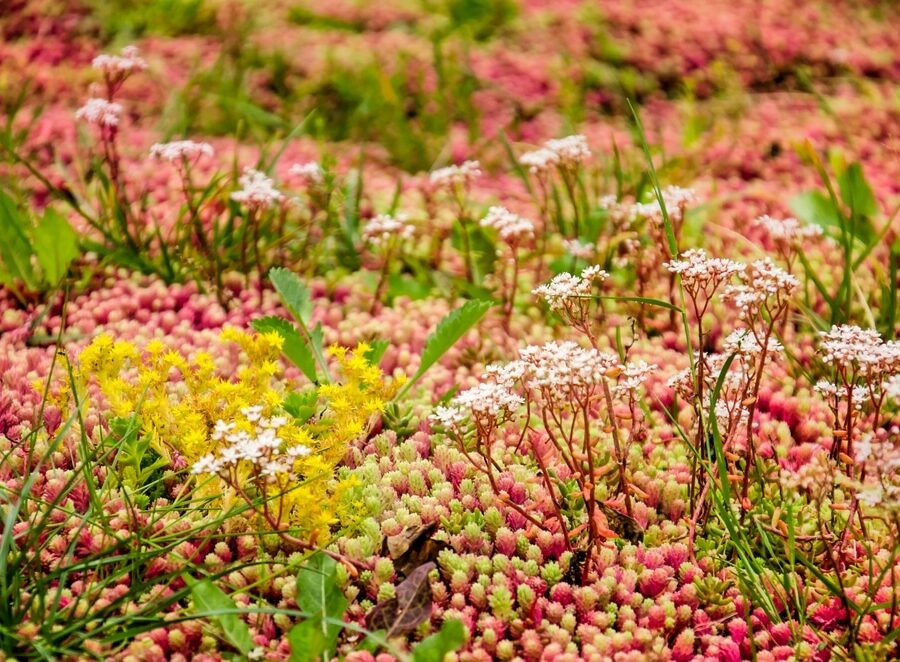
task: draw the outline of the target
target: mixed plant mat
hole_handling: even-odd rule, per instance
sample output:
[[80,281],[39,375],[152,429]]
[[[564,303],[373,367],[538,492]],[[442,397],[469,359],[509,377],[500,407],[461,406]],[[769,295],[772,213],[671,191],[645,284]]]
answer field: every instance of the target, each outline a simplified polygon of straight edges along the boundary
[[900,660],[900,218],[900,7],[889,0],[328,0],[4,0],[0,13],[0,660],[463,662]]

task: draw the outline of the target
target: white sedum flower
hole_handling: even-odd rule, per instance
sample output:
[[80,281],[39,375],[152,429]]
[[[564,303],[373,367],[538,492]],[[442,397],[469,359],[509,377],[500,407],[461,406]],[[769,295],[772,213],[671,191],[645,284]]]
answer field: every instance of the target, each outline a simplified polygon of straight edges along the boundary
[[120,117],[123,111],[121,104],[114,102],[110,102],[101,98],[91,98],[80,108],[76,111],[75,115],[76,119],[83,120],[102,127],[117,127],[120,121]]
[[239,179],[240,190],[231,193],[231,199],[254,210],[268,209],[282,202],[285,196],[275,188],[273,180],[263,173],[247,166]]

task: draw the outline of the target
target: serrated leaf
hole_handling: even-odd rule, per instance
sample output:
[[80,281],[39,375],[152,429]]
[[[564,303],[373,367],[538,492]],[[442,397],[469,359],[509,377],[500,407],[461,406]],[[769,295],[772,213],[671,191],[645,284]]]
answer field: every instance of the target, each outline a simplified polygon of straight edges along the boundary
[[305,326],[308,326],[312,313],[312,303],[309,291],[297,275],[287,269],[279,267],[273,267],[269,273],[270,279],[284,304],[295,318]]
[[371,630],[386,629],[386,638],[399,634],[410,632],[431,617],[432,597],[428,576],[429,572],[437,566],[432,562],[428,562],[415,569],[396,589],[396,597],[378,604],[370,611],[366,618],[367,628]]
[[470,300],[459,308],[447,314],[438,324],[434,331],[428,336],[421,356],[419,369],[412,381],[417,380],[433,365],[468,331],[477,324],[487,311],[495,304],[489,300]]
[[30,260],[34,250],[28,238],[28,220],[9,196],[0,190],[0,260],[9,276],[13,279],[20,279],[29,290],[36,290],[39,283],[33,267]]
[[237,613],[214,613],[233,611],[237,609],[233,600],[223,591],[209,580],[202,580],[198,581],[188,576],[184,576],[185,581],[189,586],[194,604],[198,611],[208,613],[208,617],[217,623],[230,643],[246,656],[254,647],[249,628],[245,622],[240,619]]
[[[295,627],[291,634],[301,642],[317,651],[316,656],[334,650],[336,640],[342,626],[338,622],[347,607],[347,601],[337,584],[336,575],[336,561],[322,552],[317,552],[308,559],[297,574],[297,602],[301,609],[308,614],[306,621]],[[295,647],[292,640],[292,660],[294,660],[294,653],[301,649]],[[315,659],[300,656],[297,660]]]
[[871,218],[878,214],[878,205],[871,187],[867,181],[859,163],[855,162],[849,165],[838,177],[838,182],[841,198],[855,216]]
[[465,642],[465,628],[459,620],[446,620],[442,625],[441,629],[436,633],[428,637],[414,647],[412,654],[412,662],[442,662],[447,654],[457,651]]
[[378,365],[390,343],[387,339],[376,339],[369,342],[370,348],[365,354],[364,357],[369,364],[373,365]]
[[43,271],[44,281],[49,285],[56,285],[66,274],[71,263],[79,255],[78,236],[69,223],[62,215],[48,207],[33,233],[33,243],[38,262]]
[[282,351],[303,373],[313,384],[318,382],[315,359],[308,342],[290,322],[276,316],[268,316],[251,322],[251,327],[259,333],[276,332],[283,340]]

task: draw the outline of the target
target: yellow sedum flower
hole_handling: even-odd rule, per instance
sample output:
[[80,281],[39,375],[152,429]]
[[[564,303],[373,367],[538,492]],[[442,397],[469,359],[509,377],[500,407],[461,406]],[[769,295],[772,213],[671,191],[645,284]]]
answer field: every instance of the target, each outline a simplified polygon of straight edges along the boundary
[[[98,337],[80,353],[79,366],[82,379],[92,379],[98,384],[114,416],[136,415],[154,450],[176,469],[191,465],[222,446],[221,435],[213,435],[218,422],[233,425],[234,430],[252,434],[255,423],[247,415],[274,417],[284,399],[281,362],[282,337],[275,333],[253,334],[227,327],[221,334],[221,341],[235,344],[242,350],[241,364],[229,378],[217,374],[211,353],[199,352],[189,359],[155,339],[140,350],[130,343],[116,340],[105,334]],[[290,470],[263,483],[276,499],[275,518],[280,526],[298,531],[314,542],[339,521],[345,522],[358,515],[356,508],[345,505],[354,484],[334,479],[334,469],[346,453],[350,443],[365,433],[373,416],[382,411],[399,384],[387,385],[379,368],[366,361],[367,345],[361,344],[351,351],[337,346],[329,348],[328,355],[336,362],[341,381],[318,387],[319,414],[304,424],[289,418],[277,431],[286,448],[302,445],[311,452],[296,458]],[[211,500],[223,508],[241,496],[219,475],[198,479],[194,491],[198,499]],[[233,469],[239,473],[237,485],[249,477],[252,467],[240,464]]]

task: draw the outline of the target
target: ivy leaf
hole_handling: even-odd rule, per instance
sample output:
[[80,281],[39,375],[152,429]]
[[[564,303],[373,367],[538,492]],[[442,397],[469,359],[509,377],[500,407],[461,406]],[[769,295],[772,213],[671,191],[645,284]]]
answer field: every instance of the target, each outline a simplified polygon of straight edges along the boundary
[[459,620],[446,620],[442,625],[441,629],[436,633],[426,638],[413,648],[411,662],[442,662],[445,656],[459,649],[465,641],[465,628]]
[[432,596],[427,574],[437,566],[432,562],[428,562],[415,569],[396,589],[396,597],[376,605],[368,614],[366,620],[367,628],[371,630],[386,629],[386,638],[412,631],[431,617]]
[[406,383],[394,398],[396,400],[424,375],[427,370],[433,365],[469,330],[479,322],[489,308],[496,304],[493,300],[468,300],[463,306],[447,314],[438,324],[434,331],[428,336],[421,356],[419,369],[410,381]]
[[318,383],[316,368],[316,361],[308,343],[291,323],[286,320],[276,316],[269,316],[252,321],[251,325],[253,329],[260,333],[274,332],[281,336],[283,340],[282,351],[303,373],[312,383]]
[[283,302],[294,317],[307,328],[312,314],[312,302],[308,288],[304,285],[297,275],[287,269],[279,267],[273,267],[269,273],[270,279]]
[[235,613],[215,613],[222,612],[236,611],[237,607],[231,598],[218,587],[209,580],[197,580],[185,575],[184,579],[190,588],[195,607],[201,612],[204,612],[221,627],[228,641],[245,656],[253,649],[253,642],[248,625]]

